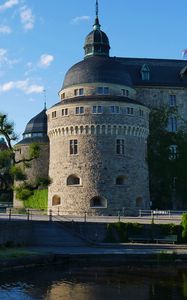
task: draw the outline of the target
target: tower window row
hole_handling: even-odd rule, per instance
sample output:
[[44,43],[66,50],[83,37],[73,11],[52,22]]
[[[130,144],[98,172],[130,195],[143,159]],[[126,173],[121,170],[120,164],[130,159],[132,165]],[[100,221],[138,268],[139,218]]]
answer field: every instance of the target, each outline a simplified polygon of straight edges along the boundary
[[[106,86],[98,87],[96,89],[96,94],[101,95],[110,95],[110,88]],[[74,90],[74,96],[81,96],[85,95],[85,89],[83,88],[77,88],[75,89]],[[120,92],[121,95],[127,97],[129,97],[129,90],[125,89],[121,89]],[[62,100],[66,98],[66,93],[64,92],[61,94],[61,98]]]
[[[116,140],[115,149],[115,153],[118,155],[125,155],[125,140],[123,139],[118,139]],[[73,139],[69,141],[69,154],[72,155],[77,155],[78,153],[78,147],[79,149],[78,141],[77,139]]]
[[[122,107],[114,105],[107,107],[106,107],[99,105],[95,105],[97,106],[92,106],[92,108],[88,108],[92,111],[89,113],[96,114],[101,114],[105,112],[108,112],[112,114],[121,114],[134,115],[142,117],[144,117],[144,110],[140,109],[136,110],[132,107]],[[85,107],[83,106],[78,106],[73,109],[66,108],[61,110],[61,116],[68,116],[73,113],[72,112],[76,115],[81,115],[85,114]],[[53,117],[51,118],[56,118],[57,116],[57,111],[53,111],[51,116]],[[86,109],[88,113],[87,106],[86,108]]]

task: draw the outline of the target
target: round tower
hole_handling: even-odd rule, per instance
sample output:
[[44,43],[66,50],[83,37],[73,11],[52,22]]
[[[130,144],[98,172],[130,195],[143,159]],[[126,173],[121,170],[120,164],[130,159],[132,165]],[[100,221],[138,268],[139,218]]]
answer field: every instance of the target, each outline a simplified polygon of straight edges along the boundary
[[92,215],[105,215],[116,214],[120,211],[125,211],[134,215],[138,209],[149,209],[148,171],[146,159],[147,140],[149,124],[149,109],[136,100],[136,93],[130,75],[121,62],[109,56],[110,47],[108,37],[100,28],[98,13],[96,18],[93,30],[86,38],[85,47],[85,59],[75,65],[66,73],[62,88],[59,93],[61,101],[47,110],[48,120],[48,134],[50,142],[50,156],[49,175],[52,179],[52,183],[49,188],[49,209],[57,207],[65,214],[80,214],[86,212]]
[[[24,158],[29,158],[29,148],[32,143],[38,143],[40,147],[40,153],[39,158],[32,160],[29,168],[23,168],[27,176],[27,180],[34,183],[37,177],[48,177],[49,167],[49,140],[47,134],[47,122],[46,107],[41,112],[31,119],[27,124],[25,130],[23,134],[23,139],[15,145],[16,151],[16,155],[15,157],[16,161],[22,160]],[[22,206],[22,202],[16,199],[14,194],[14,207],[18,207]],[[19,184],[18,182],[15,184]]]

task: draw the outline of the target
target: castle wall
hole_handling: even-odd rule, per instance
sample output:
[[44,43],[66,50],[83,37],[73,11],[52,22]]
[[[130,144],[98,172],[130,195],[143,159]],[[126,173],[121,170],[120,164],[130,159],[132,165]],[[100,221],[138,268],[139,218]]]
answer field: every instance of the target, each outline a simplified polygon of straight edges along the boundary
[[[94,105],[98,105],[97,101],[90,101],[89,103],[85,100],[78,103],[64,104],[48,109],[48,133],[50,140],[50,162],[49,175],[53,181],[49,188],[49,208],[53,207],[53,198],[58,196],[61,202],[59,204],[64,213],[84,213],[85,210],[91,214],[117,214],[117,210],[128,209],[132,212],[140,208],[149,208],[149,200],[148,173],[146,159],[146,141],[148,133],[148,116],[149,110],[141,105],[114,101],[109,103],[105,101],[99,103],[103,108],[103,114],[92,114],[91,110]],[[69,151],[70,140],[77,140],[78,144],[78,153],[72,156]],[[124,154],[116,154],[116,140],[124,140]],[[70,175],[74,175],[80,178],[80,185],[68,185],[67,180]],[[99,196],[102,200],[102,205],[99,207],[92,206],[92,198]],[[111,114],[109,110],[111,105],[120,106],[120,114]],[[85,109],[85,113],[81,115],[75,115],[75,110],[77,106],[83,106]],[[68,108],[69,115],[62,117],[61,112],[64,108]],[[126,112],[129,105],[133,110],[133,115],[128,115]],[[116,184],[116,178],[123,177],[122,184]],[[56,111],[56,117],[52,119],[52,112]],[[140,115],[140,110],[144,112]]]
[[187,119],[187,88],[164,87],[162,86],[156,87],[152,87],[146,86],[148,87],[136,87],[137,95],[137,100],[144,104],[145,105],[150,108],[155,107],[159,107],[165,105],[171,108],[169,100],[170,95],[175,95],[176,97],[176,106],[178,110],[178,113],[179,117],[177,122],[179,127],[183,125],[183,121]]

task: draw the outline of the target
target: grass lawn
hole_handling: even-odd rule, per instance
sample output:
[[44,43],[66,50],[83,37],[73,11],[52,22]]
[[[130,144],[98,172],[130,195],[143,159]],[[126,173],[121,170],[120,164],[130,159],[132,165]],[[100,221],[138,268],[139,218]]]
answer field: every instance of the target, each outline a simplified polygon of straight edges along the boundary
[[37,255],[38,253],[34,251],[30,251],[26,249],[22,248],[11,248],[1,247],[0,250],[0,260],[2,260],[14,258],[20,258],[33,255]]

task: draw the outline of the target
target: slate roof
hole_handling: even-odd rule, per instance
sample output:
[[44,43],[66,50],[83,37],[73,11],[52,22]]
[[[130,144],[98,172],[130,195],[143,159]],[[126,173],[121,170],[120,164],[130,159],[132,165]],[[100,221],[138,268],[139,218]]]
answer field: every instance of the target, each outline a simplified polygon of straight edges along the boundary
[[[49,142],[49,140],[47,134],[47,120],[46,109],[43,109],[43,110],[29,121],[26,126],[25,130],[23,134],[23,139],[16,144],[16,145],[23,144],[29,144],[35,142],[41,143],[45,143]],[[41,133],[44,135],[40,137],[38,136],[25,137],[26,134],[34,134]]]
[[[63,88],[78,84],[90,83],[97,82],[101,82],[119,84],[130,86],[160,86],[183,87],[187,87],[187,60],[161,59],[138,58],[108,57],[110,58],[103,57],[99,57],[95,56],[86,59],[72,66],[66,74],[63,85]],[[150,80],[142,80],[141,73],[141,68],[145,65],[147,65],[150,71]]]
[[[135,86],[160,86],[183,87],[187,87],[187,73],[185,67],[187,64],[187,60],[162,59],[136,58],[131,58],[115,57],[123,66],[125,71],[128,71]],[[141,69],[143,65],[147,65],[150,70],[150,80],[144,82],[141,78]],[[182,69],[185,72],[182,77],[181,74]]]
[[46,136],[40,137],[32,137],[24,138],[15,145],[22,145],[34,143],[49,143],[49,139],[47,135]]
[[72,66],[66,74],[64,79],[63,88],[69,87],[75,85],[80,85],[86,83],[91,83],[98,82],[122,84],[123,85],[132,86],[132,81],[130,76],[126,70],[123,64],[118,60],[114,58],[94,56],[85,59],[76,64]]
[[46,109],[43,109],[43,110],[29,121],[26,126],[25,130],[23,134],[32,133],[46,133],[47,135],[47,120]]

